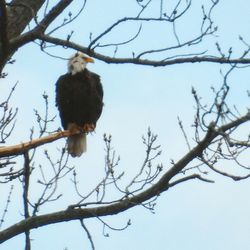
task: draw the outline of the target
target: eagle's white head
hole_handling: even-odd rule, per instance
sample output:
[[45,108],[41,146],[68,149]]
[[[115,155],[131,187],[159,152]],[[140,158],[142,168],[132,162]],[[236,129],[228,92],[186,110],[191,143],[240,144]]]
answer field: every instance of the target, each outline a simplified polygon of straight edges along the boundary
[[91,62],[92,63],[94,62],[93,58],[92,58],[81,52],[77,52],[71,57],[70,58],[68,64],[68,72],[74,75],[79,72],[83,71],[86,67],[87,63]]

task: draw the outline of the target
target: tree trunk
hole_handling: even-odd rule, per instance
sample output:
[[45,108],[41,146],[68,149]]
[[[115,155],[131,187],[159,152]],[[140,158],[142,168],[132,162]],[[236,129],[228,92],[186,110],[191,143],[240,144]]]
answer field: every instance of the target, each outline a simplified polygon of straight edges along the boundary
[[9,40],[17,37],[22,34],[22,33],[30,22],[36,15],[39,10],[42,6],[45,0],[13,0],[6,9],[5,2],[6,1],[0,0],[0,77],[4,67],[15,51],[11,51],[8,45]]

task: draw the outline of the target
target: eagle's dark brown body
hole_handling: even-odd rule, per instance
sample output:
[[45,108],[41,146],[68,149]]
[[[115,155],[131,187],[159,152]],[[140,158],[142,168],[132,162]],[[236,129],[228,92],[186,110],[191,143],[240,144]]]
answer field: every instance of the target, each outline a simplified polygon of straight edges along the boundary
[[[61,76],[58,80],[56,84],[56,104],[59,110],[62,125],[64,129],[69,129],[70,124],[74,124],[80,127],[82,127],[87,124],[91,124],[95,125],[101,114],[103,106],[103,89],[101,84],[99,75],[92,72],[85,68],[84,70],[75,74],[68,73]],[[82,152],[78,153],[74,153],[75,149],[68,152],[73,156],[80,156]],[[68,144],[71,142],[68,140]],[[70,146],[68,145],[68,150]]]
[[74,75],[70,73],[61,76],[58,80],[56,84],[56,104],[58,107],[61,119],[62,125],[64,129],[68,129],[68,123],[74,123],[79,126],[83,126],[86,124],[93,124],[95,125],[101,114],[103,105],[103,91],[99,75],[96,74],[86,69],[85,70]]

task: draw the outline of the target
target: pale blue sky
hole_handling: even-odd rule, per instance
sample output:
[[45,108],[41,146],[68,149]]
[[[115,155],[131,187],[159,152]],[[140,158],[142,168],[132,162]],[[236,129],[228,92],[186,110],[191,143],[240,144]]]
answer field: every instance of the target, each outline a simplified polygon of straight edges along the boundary
[[[155,68],[131,65],[109,65],[97,60],[95,64],[88,68],[101,75],[105,93],[104,100],[105,104],[102,116],[98,123],[96,134],[88,137],[88,153],[79,159],[72,160],[82,181],[81,190],[90,190],[103,178],[104,146],[101,136],[105,133],[113,135],[113,144],[117,152],[121,157],[120,169],[126,173],[125,180],[129,181],[142,162],[144,153],[141,137],[150,125],[153,132],[158,134],[163,153],[156,163],[162,162],[165,168],[170,167],[170,159],[177,160],[188,150],[177,123],[177,115],[181,118],[191,141],[193,134],[191,126],[195,112],[193,99],[191,95],[191,86],[195,87],[205,102],[210,103],[213,99],[210,88],[211,84],[218,88],[222,82],[221,69],[225,71],[227,67],[207,63],[170,66],[162,68]],[[102,234],[102,224],[95,219],[87,220],[86,224],[92,234],[97,250],[142,250],[164,249],[173,250],[221,250],[250,249],[250,219],[249,180],[236,183],[211,173],[210,178],[216,180],[216,184],[211,184],[194,181],[182,184],[163,194],[158,198],[155,215],[141,207],[136,207],[119,215],[102,218],[113,226],[123,227],[130,218],[133,224],[126,230],[122,232],[107,231],[111,237],[105,238]],[[18,118],[18,127],[10,141],[10,144],[28,140],[30,133],[30,129],[35,123],[34,108],[43,111],[42,95],[44,91],[49,95],[51,115],[58,114],[54,104],[54,85],[58,77],[66,72],[66,61],[53,58],[41,53],[38,47],[33,44],[20,49],[15,56],[16,64],[7,67],[9,77],[1,81],[1,89],[6,93],[16,81],[20,81],[11,103],[20,107]],[[236,56],[245,49],[239,41],[237,36],[241,35],[249,42],[250,5],[245,1],[227,1],[223,0],[219,5],[213,16],[219,28],[218,37],[210,38],[202,44],[196,52],[206,50],[215,51],[215,42],[219,41],[226,52],[231,45]],[[89,1],[86,9],[78,20],[58,34],[65,38],[68,31],[75,30],[73,40],[86,45],[90,30],[94,37],[118,18],[135,15],[135,0],[125,1],[118,0],[100,1]],[[80,223],[77,221],[54,225],[32,231],[33,249],[62,250],[67,247],[68,250],[91,249],[84,231],[80,227]],[[249,88],[250,71],[246,68],[233,73],[229,79],[231,91],[229,95],[231,103],[236,103],[243,114],[250,103],[245,91]],[[137,45],[133,42],[136,51],[158,45],[164,46],[165,41],[172,43],[172,34],[165,33],[162,26],[152,25],[153,30],[146,30],[152,26],[147,23],[143,29],[143,37]],[[194,9],[177,28],[181,39],[188,37],[197,29],[197,18],[201,3],[210,1],[193,1]],[[68,204],[76,201],[70,179],[66,178],[60,185],[60,191],[64,191],[64,195],[58,207],[47,205],[40,214],[66,208]],[[19,188],[16,184],[10,209],[6,224],[12,224],[22,212]],[[107,41],[121,42],[123,38],[134,33],[138,30],[131,25],[107,37]],[[20,236],[9,241],[0,249],[9,250],[19,247],[24,238]],[[74,52],[59,47],[50,51],[64,57],[68,57]],[[63,139],[48,146],[51,153],[56,153],[56,148],[65,143]],[[160,1],[155,0],[150,15],[155,15]],[[39,195],[40,189],[37,184],[32,190],[34,197]],[[120,57],[130,51],[130,46],[117,53]],[[37,157],[36,162],[47,164],[42,157]],[[60,127],[60,121],[57,116],[54,128]],[[7,188],[1,184],[0,189],[7,195]],[[36,182],[38,175],[35,171],[32,181]],[[77,7],[81,1],[77,1],[73,6]],[[249,133],[249,128],[246,127],[245,134]],[[0,204],[0,211],[2,211],[4,204]],[[20,206],[17,210],[16,200]]]

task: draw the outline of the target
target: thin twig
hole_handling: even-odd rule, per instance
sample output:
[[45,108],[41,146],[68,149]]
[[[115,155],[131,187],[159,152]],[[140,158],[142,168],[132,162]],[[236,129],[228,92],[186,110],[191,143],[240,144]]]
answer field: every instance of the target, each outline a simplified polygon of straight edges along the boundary
[[91,245],[92,250],[95,250],[94,242],[90,233],[88,229],[85,225],[82,219],[80,221],[82,227],[86,233],[89,241]]

